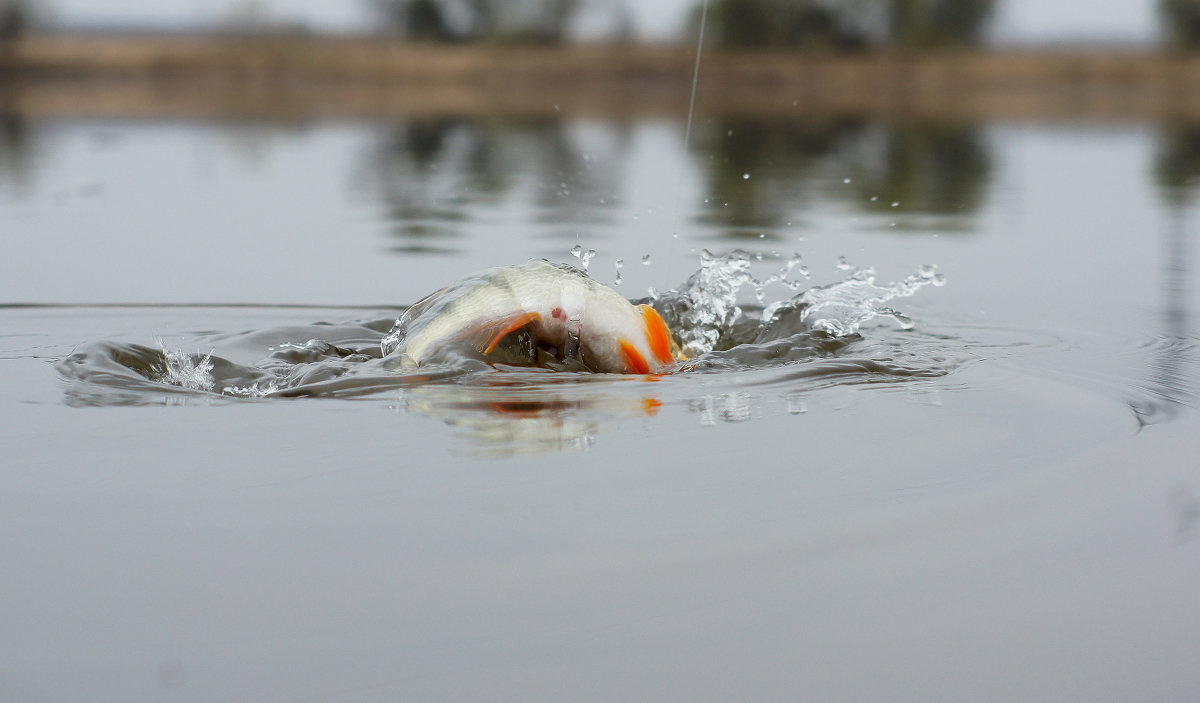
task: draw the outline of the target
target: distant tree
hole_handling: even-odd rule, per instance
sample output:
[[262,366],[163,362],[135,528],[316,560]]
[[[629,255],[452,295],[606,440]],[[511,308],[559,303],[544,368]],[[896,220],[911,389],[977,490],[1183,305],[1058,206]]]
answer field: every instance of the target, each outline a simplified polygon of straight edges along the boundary
[[371,0],[370,5],[373,12],[387,30],[412,39],[439,41],[447,41],[454,38],[447,26],[442,4],[435,0]]
[[[723,46],[747,47],[820,46],[842,48],[889,45],[910,48],[927,48],[978,44],[993,10],[994,0],[712,0],[709,9],[709,20],[715,41]],[[693,15],[698,18],[698,8]]]
[[32,9],[26,0],[0,0],[0,50],[9,47],[24,35],[28,30],[32,21]]
[[472,0],[482,21],[483,37],[495,40],[531,43],[556,44],[565,41],[570,23],[582,7],[582,0]]
[[557,43],[566,39],[568,28],[582,6],[583,0],[368,0],[369,7],[384,27],[389,31],[408,38],[444,41],[491,40]]
[[409,2],[406,11],[405,24],[409,38],[421,40],[445,41],[451,38],[441,9],[434,0],[414,0]]
[[927,48],[947,46],[969,46],[978,44],[993,10],[994,0],[888,0],[888,41],[893,45],[910,48]]
[[1178,48],[1189,49],[1200,48],[1200,0],[1158,0],[1158,12],[1169,42]]
[[[819,46],[844,48],[861,44],[863,38],[841,22],[835,4],[814,0],[716,0],[709,7],[708,30],[716,43],[723,46],[749,48]],[[694,14],[694,22],[698,21],[699,8]]]
[[629,43],[635,38],[635,25],[633,14],[628,5],[624,2],[620,2],[611,8],[612,9],[614,26],[611,36],[612,41],[619,43]]

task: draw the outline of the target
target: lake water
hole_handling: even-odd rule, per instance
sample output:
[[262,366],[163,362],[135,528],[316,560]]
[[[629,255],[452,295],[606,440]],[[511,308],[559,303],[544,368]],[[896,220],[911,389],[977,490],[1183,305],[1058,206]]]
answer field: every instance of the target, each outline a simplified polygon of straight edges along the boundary
[[[6,701],[417,700],[1185,700],[1200,696],[1200,512],[1196,229],[1200,224],[1200,128],[1173,124],[700,120],[686,152],[681,121],[443,119],[395,123],[28,122],[12,114],[0,119],[0,384],[0,525],[0,698]],[[675,375],[649,378],[472,365],[423,382],[385,366],[378,344],[407,304],[475,270],[540,258],[582,265],[572,247],[595,250],[588,272],[633,299],[673,300],[710,251],[717,267],[745,265],[759,282],[787,270],[791,285],[742,286],[721,345]],[[820,285],[843,295],[826,319],[852,323],[841,337],[794,321],[756,339],[764,307]],[[866,281],[903,296],[871,302]],[[866,317],[885,304],[912,322]]]

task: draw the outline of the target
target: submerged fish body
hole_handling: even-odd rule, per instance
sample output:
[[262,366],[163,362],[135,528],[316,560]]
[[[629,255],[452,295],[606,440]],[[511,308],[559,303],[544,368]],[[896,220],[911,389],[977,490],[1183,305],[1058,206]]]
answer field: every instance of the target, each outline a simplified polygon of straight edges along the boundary
[[409,308],[383,342],[384,354],[399,355],[403,366],[418,367],[438,350],[454,342],[468,342],[484,355],[490,354],[504,337],[520,329],[527,329],[540,345],[554,347],[561,357],[577,353],[587,367],[600,372],[654,374],[667,373],[674,368],[678,353],[671,334],[659,314],[648,305],[635,306],[610,287],[596,281],[577,269],[536,259],[521,265],[487,269],[434,293]]

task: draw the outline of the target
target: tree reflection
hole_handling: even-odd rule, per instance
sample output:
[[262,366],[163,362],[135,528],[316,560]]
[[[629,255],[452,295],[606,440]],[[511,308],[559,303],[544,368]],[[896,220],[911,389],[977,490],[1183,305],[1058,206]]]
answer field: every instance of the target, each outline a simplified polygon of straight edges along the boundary
[[1200,189],[1200,123],[1171,123],[1162,128],[1154,170],[1155,181],[1170,213],[1162,244],[1162,335],[1165,341],[1153,362],[1147,385],[1152,397],[1130,403],[1141,425],[1167,421],[1176,415],[1179,405],[1187,403],[1192,396],[1191,384],[1194,380],[1194,343],[1190,336],[1188,313],[1189,290],[1192,276],[1190,257],[1191,229],[1187,216],[1194,197]]
[[863,123],[857,120],[839,119],[804,121],[772,121],[727,119],[698,134],[694,154],[707,172],[708,207],[702,220],[726,227],[725,236],[736,239],[757,238],[784,223],[806,194],[796,186],[818,162],[862,131]]
[[864,135],[850,162],[855,203],[868,209],[905,213],[944,215],[973,212],[980,206],[991,169],[990,156],[974,125],[914,121],[890,124],[874,133]]
[[0,187],[11,182],[17,189],[22,189],[28,184],[33,163],[32,154],[32,137],[28,119],[14,108],[7,106],[0,97]]
[[503,202],[525,200],[534,211],[533,221],[549,224],[565,237],[578,237],[578,223],[596,221],[618,189],[619,166],[628,146],[628,126],[609,131],[593,149],[589,149],[587,135],[581,136],[573,126],[556,119],[530,119],[515,121],[474,121],[452,118],[431,118],[406,121],[390,128],[371,149],[357,180],[381,197],[393,233],[400,241],[392,250],[402,253],[452,253],[460,250],[454,243],[470,219],[479,215],[481,208]]
[[1183,206],[1200,188],[1200,123],[1169,123],[1161,129],[1158,154],[1155,165],[1155,179],[1165,200],[1172,206]]
[[437,253],[458,251],[449,244],[457,233],[455,223],[462,219],[458,205],[464,189],[463,173],[482,174],[481,184],[488,184],[475,190],[476,197],[505,190],[507,185],[506,175],[495,166],[486,149],[479,146],[483,140],[472,125],[452,118],[431,118],[398,124],[385,133],[369,155],[367,167],[361,175],[380,193],[392,231],[400,240],[393,250],[406,253]]
[[991,169],[991,158],[975,126],[917,121],[870,125],[862,120],[832,119],[823,121],[783,121],[725,120],[699,136],[695,153],[708,172],[708,200],[705,221],[726,227],[723,236],[735,239],[758,238],[794,218],[798,207],[819,187],[822,194],[830,191],[827,184],[848,176],[852,186],[831,190],[856,208],[869,211],[944,216],[974,212],[981,204]]

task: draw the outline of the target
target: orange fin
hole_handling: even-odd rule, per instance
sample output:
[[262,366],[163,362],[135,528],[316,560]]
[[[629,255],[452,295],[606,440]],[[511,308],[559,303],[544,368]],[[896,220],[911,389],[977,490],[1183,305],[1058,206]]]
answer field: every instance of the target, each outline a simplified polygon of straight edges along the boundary
[[648,363],[641,353],[630,343],[624,339],[619,340],[620,348],[624,356],[627,370],[632,373],[643,374],[648,374],[650,371]]
[[509,334],[533,322],[541,319],[541,314],[534,312],[519,312],[507,317],[494,320],[480,327],[467,330],[463,336],[484,354],[491,354],[502,339]]
[[664,364],[670,364],[675,361],[671,348],[672,344],[670,333],[663,319],[655,309],[646,303],[638,306],[641,310],[647,335],[651,350],[657,360]]

